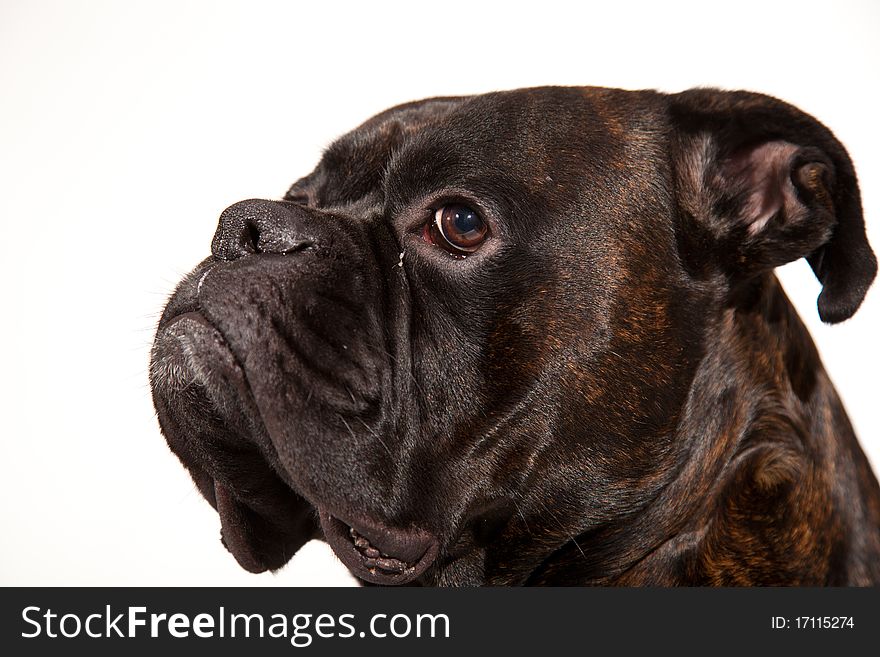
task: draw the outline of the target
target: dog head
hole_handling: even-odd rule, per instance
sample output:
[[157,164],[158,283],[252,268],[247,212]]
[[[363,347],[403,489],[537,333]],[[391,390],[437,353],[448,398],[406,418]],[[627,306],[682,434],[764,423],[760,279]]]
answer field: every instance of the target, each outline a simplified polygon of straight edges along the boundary
[[714,309],[741,302],[737,291],[762,285],[774,266],[806,256],[823,285],[818,311],[827,322],[841,321],[856,311],[876,270],[866,239],[853,167],[839,142],[817,121],[785,103],[759,94],[697,90],[676,95],[591,88],[543,88],[407,103],[376,116],[330,146],[315,171],[295,183],[281,201],[251,200],[234,204],[222,214],[209,257],[179,284],[160,321],[152,355],[151,384],[162,432],[220,518],[224,543],[243,567],[254,572],[281,567],[306,540],[323,537],[357,577],[373,583],[524,583],[576,537],[638,512],[668,481],[684,457],[675,432],[697,367],[707,350],[704,328]]

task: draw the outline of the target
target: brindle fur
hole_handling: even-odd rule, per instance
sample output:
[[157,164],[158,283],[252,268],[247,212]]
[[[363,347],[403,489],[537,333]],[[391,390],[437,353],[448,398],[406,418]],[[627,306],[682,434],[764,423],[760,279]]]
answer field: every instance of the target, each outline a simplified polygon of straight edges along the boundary
[[[225,544],[250,571],[280,568],[308,538],[321,538],[313,508],[330,508],[397,527],[418,526],[439,538],[439,557],[415,583],[430,585],[880,585],[880,489],[807,331],[772,273],[773,267],[806,256],[823,285],[818,312],[831,323],[854,314],[874,276],[877,264],[866,240],[854,169],[843,147],[822,124],[791,106],[764,95],[703,89],[672,95],[593,88],[543,88],[415,102],[382,113],[332,145],[315,171],[292,186],[284,202],[242,205],[221,219],[212,256],[183,281],[162,316],[151,373],[159,421],[170,445],[220,514]],[[419,240],[427,210],[451,198],[475,205],[495,222],[491,249],[457,261]],[[170,356],[171,321],[182,312],[196,312],[210,328],[185,337],[189,361]]]

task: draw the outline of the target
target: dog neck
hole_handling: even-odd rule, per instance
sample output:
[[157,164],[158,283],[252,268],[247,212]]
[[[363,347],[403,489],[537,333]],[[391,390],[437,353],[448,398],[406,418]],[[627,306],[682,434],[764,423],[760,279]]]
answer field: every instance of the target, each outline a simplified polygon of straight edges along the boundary
[[865,536],[852,529],[861,526],[880,527],[880,491],[809,335],[774,276],[768,275],[721,312],[719,321],[707,327],[705,338],[711,345],[697,369],[676,429],[677,462],[668,471],[668,482],[646,506],[626,517],[584,532],[542,564],[528,583],[620,585],[837,585],[874,582],[880,574],[880,530]]

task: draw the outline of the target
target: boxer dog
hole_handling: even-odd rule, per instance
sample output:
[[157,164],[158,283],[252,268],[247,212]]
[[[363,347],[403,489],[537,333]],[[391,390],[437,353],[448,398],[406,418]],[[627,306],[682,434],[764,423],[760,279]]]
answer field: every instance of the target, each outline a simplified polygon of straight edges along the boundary
[[222,543],[251,572],[280,569],[308,539],[324,539],[357,578],[371,584],[480,585],[880,585],[880,489],[810,337],[773,274],[774,267],[805,257],[822,285],[817,312],[829,324],[847,319],[857,310],[876,273],[876,261],[866,238],[857,181],[849,155],[825,126],[793,106],[761,94],[700,89],[669,95],[652,91],[548,87],[408,103],[379,114],[331,145],[314,171],[294,184],[281,201],[245,200],[222,212],[208,258],[184,278],[164,309],[152,351],[151,386],[162,432],[220,518]]

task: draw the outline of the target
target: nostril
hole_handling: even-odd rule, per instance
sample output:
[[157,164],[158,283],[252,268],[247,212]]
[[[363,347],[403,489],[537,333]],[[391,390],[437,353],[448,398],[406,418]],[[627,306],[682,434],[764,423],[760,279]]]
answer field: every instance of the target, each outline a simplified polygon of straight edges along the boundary
[[260,243],[260,230],[256,223],[249,219],[246,223],[243,237],[246,241],[246,247],[250,247],[255,254],[261,252]]
[[258,199],[252,199],[234,204],[225,210],[221,215],[216,233],[212,242],[212,252],[217,259],[229,261],[255,254],[288,254],[315,248],[317,243],[311,229],[310,217],[302,206]]
[[279,250],[281,254],[288,254],[315,249],[316,245],[312,240],[302,240]]

